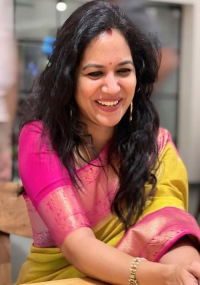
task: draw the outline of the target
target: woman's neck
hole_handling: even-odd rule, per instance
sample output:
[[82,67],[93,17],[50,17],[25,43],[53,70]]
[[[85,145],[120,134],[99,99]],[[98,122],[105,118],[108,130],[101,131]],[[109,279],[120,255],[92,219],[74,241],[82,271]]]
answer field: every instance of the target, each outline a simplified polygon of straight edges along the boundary
[[93,144],[98,154],[100,153],[111,139],[113,134],[113,127],[110,128],[106,127],[98,127],[97,129],[97,126],[91,126],[88,128],[88,132],[92,137]]
[[[94,134],[89,133],[91,134],[93,139],[93,143],[94,147],[93,147],[89,144],[84,144],[78,147],[78,151],[75,150],[74,152],[74,156],[75,160],[74,159],[75,164],[75,168],[78,169],[84,166],[88,163],[94,160],[99,157],[100,154],[106,146],[109,141],[110,141],[110,137],[106,137],[102,135],[95,136],[93,137]],[[102,134],[102,132],[99,133]]]

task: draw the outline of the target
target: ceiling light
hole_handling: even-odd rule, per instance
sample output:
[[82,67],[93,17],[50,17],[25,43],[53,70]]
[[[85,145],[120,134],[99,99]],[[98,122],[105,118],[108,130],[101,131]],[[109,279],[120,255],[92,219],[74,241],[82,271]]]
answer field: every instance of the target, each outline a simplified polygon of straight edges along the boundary
[[67,8],[67,4],[63,1],[58,1],[58,3],[56,5],[56,9],[59,11],[65,11]]

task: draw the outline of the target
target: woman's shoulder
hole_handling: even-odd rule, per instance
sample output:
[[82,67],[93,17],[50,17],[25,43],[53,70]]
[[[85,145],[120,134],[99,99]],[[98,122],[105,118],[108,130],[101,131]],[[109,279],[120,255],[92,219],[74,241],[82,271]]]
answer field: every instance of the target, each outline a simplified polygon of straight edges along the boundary
[[33,139],[34,138],[38,138],[43,136],[44,137],[48,137],[48,133],[45,131],[44,133],[44,127],[42,122],[40,121],[33,121],[26,123],[21,129],[19,136],[19,140],[21,140],[23,138],[29,138]]
[[33,121],[24,125],[21,130],[19,136],[19,146],[24,145],[31,145],[38,144],[38,142],[42,143],[42,145],[49,145],[49,136],[48,132],[44,132],[43,123],[40,121]]
[[43,123],[40,121],[33,121],[29,122],[24,125],[23,126],[20,132],[20,134],[24,132],[37,132],[41,133],[43,129]]
[[157,136],[158,150],[159,154],[163,151],[168,142],[171,142],[172,140],[170,132],[167,129],[163,128],[159,128],[158,137]]

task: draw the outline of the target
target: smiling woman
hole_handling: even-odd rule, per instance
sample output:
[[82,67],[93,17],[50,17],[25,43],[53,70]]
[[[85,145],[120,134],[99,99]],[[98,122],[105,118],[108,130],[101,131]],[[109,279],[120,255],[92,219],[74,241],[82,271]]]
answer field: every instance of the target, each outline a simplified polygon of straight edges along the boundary
[[125,16],[117,6],[105,0],[87,2],[71,15],[58,32],[53,52],[45,69],[34,85],[26,102],[19,142],[19,170],[23,186],[23,192],[29,213],[33,231],[34,241],[29,255],[21,270],[17,284],[38,282],[88,276],[113,284],[160,285],[196,284],[196,278],[200,278],[199,247],[200,232],[196,221],[187,212],[187,176],[185,168],[167,130],[159,128],[159,118],[150,98],[153,85],[157,76],[160,59],[157,40],[146,36]]

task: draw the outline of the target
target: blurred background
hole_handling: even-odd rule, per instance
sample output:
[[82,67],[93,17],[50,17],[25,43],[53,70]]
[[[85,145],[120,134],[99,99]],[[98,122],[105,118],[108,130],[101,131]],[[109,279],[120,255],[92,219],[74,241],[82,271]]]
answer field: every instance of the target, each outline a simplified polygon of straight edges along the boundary
[[[153,96],[153,100],[158,110],[161,122],[161,126],[167,128],[171,133],[174,141],[186,165],[188,171],[190,188],[189,212],[196,216],[200,197],[200,133],[199,129],[200,119],[199,105],[200,107],[200,80],[199,69],[200,57],[199,53],[200,47],[200,37],[198,34],[198,28],[200,25],[200,4],[198,0],[184,1],[186,0],[171,0],[149,1],[147,9],[148,17],[152,17],[157,24],[158,29],[157,33],[162,44],[169,46],[176,51],[178,58],[178,66],[172,70],[163,82],[156,88]],[[17,41],[17,47],[19,52],[21,69],[20,74],[19,97],[16,117],[14,121],[13,142],[13,181],[19,181],[17,157],[20,109],[22,103],[35,78],[39,75],[46,65],[48,56],[52,50],[52,46],[57,30],[69,16],[73,11],[86,1],[82,0],[67,0],[60,3],[56,0],[13,0],[13,12],[14,30]],[[31,239],[21,238],[12,235],[12,268],[13,282],[15,281],[22,263],[25,259],[32,241]]]

